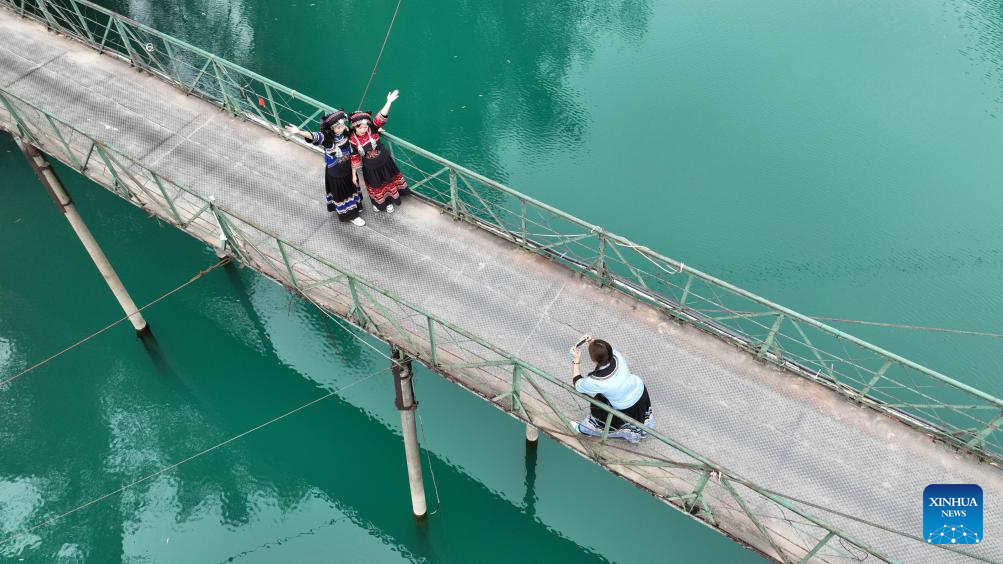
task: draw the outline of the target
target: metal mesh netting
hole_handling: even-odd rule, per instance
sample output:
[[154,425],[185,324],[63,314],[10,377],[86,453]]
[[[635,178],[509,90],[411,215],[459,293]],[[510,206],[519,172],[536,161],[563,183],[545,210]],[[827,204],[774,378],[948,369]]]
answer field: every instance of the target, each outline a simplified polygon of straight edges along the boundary
[[[267,113],[241,106],[225,79],[236,71],[222,61],[215,94],[197,71],[182,81],[250,120],[243,123],[91,52],[46,53],[29,75],[11,60],[44,54],[29,32],[0,14],[4,33],[0,121],[11,130],[135,204],[215,245],[225,236],[230,253],[329,310],[398,345],[442,373],[618,473],[766,553],[797,559],[809,554],[826,561],[857,560],[867,553],[894,558],[952,558],[960,556],[793,499],[797,498],[857,516],[869,516],[890,528],[915,534],[917,513],[904,497],[943,477],[984,484],[999,483],[994,471],[963,460],[941,465],[943,451],[872,411],[862,412],[805,380],[774,372],[753,361],[753,354],[873,402],[880,400],[949,428],[979,429],[993,413],[946,402],[940,388],[970,396],[921,372],[704,276],[395,139],[393,153],[417,192],[446,206],[445,215],[433,207],[407,205],[396,215],[366,213],[370,228],[358,230],[331,222],[320,203],[321,172],[314,155],[258,128]],[[568,420],[580,418],[588,403],[556,375],[567,371],[564,350],[579,334],[597,327],[613,336],[656,400],[656,436],[637,446],[573,434]],[[274,106],[284,122],[320,111]],[[726,339],[707,339],[698,331],[667,322],[666,313]],[[249,75],[233,89],[275,88]],[[449,214],[462,218],[517,244],[506,243],[464,223],[448,221]],[[987,510],[987,529],[999,523],[998,512]],[[900,434],[906,442],[888,441],[887,433]],[[551,260],[579,272],[552,268]],[[980,545],[973,554],[993,555]],[[999,439],[990,431],[986,446]],[[153,90],[158,102],[147,107]]]

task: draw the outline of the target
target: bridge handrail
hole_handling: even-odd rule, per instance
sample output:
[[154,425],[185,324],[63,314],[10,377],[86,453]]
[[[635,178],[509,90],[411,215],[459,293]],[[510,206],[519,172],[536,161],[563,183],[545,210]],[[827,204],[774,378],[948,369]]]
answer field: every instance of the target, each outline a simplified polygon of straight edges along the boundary
[[[379,338],[392,341],[435,370],[465,386],[455,375],[475,370],[478,378],[505,381],[511,368],[511,385],[489,400],[529,424],[535,425],[559,440],[577,444],[594,459],[624,468],[658,466],[672,478],[656,489],[647,482],[638,483],[697,518],[720,528],[724,533],[746,542],[719,519],[723,514],[750,520],[766,543],[786,559],[823,555],[856,556],[842,545],[830,543],[840,539],[887,563],[895,560],[843,528],[831,524],[802,507],[814,505],[759,486],[658,431],[649,431],[652,437],[684,457],[682,461],[623,448],[606,442],[613,415],[641,426],[639,422],[606,404],[578,393],[570,384],[444,319],[406,301],[387,290],[241,217],[238,213],[153,170],[122,151],[42,109],[0,86],[0,127],[33,144],[88,178],[110,187],[119,196],[164,220],[205,239],[220,233],[237,259],[261,270],[317,305],[319,300],[338,312],[337,297],[348,298],[343,316]],[[608,414],[603,435],[595,445],[583,440],[567,423],[577,415],[561,409],[554,399],[554,388],[600,407]],[[289,255],[295,252],[339,274],[325,279],[319,270],[315,276],[321,280],[306,284]],[[763,504],[774,504],[806,519],[795,533],[767,520],[773,513],[761,509]],[[404,327],[408,316],[388,317],[387,305],[374,298],[373,293],[423,318],[425,323]],[[451,346],[438,343],[444,334],[454,334],[482,348],[472,352],[453,342]],[[474,360],[466,363],[443,363],[445,354]],[[813,533],[805,524],[820,528],[808,545],[804,536]],[[528,393],[521,382],[527,381],[537,393]],[[414,329],[425,325],[428,331],[420,336]],[[10,123],[3,121],[2,109],[10,115]],[[680,487],[679,482],[693,486],[692,492]],[[970,556],[957,548],[936,546]],[[631,453],[635,459],[624,458],[617,453]],[[264,249],[265,243],[275,243],[274,249]],[[924,543],[923,538],[909,537],[917,543]],[[252,229],[259,237],[247,234]]]
[[[975,396],[1003,407],[1003,399],[999,398],[895,353],[802,314],[645,247],[636,244],[626,238],[606,231],[601,228],[468,169],[422,149],[387,131],[386,135],[396,144],[465,176],[593,232],[602,232],[606,239],[631,247],[650,258],[687,273],[797,320],[879,354],[902,365],[907,366]],[[84,6],[123,23],[191,52],[198,54],[242,75],[268,85],[274,90],[285,93],[321,111],[331,111],[334,107],[203,49],[85,0],[61,0],[72,5]],[[55,15],[36,14],[30,10],[36,4],[27,0],[0,0],[0,4],[10,4],[21,16],[30,16],[91,45],[90,40],[76,29],[59,25]],[[162,70],[143,63],[142,59],[126,47],[126,52],[115,51],[131,63],[163,76]],[[101,50],[113,50],[114,44],[104,41],[94,46]],[[182,76],[164,75],[182,85],[186,83]],[[58,5],[60,0],[38,0],[43,5]],[[213,100],[226,106],[226,99],[218,98]],[[281,105],[274,100],[268,99],[270,105]],[[245,112],[244,117],[256,117]]]
[[[848,397],[922,429],[959,448],[979,454],[998,464],[1003,462],[1003,400],[654,251],[523,194],[511,188],[387,133],[386,137],[409,173],[416,192],[462,219],[488,229],[522,247],[555,260],[617,290],[659,308],[675,318],[715,334],[769,362],[826,385]],[[234,114],[283,135],[281,124],[291,122],[304,126],[332,107],[185,42],[85,0],[0,0],[21,15],[33,18],[100,51],[114,53],[134,65],[225,108]],[[420,159],[444,168],[433,174],[422,169],[413,160]],[[863,359],[849,353],[848,345],[871,356]],[[936,394],[926,391],[932,384],[940,387]],[[545,231],[530,234],[530,224]],[[817,331],[811,339],[804,329]],[[449,187],[440,172],[447,171]],[[686,277],[685,285],[672,279]],[[927,382],[915,382],[917,375]]]
[[[639,252],[648,256],[682,272],[691,274],[713,284],[838,337],[870,350],[898,363],[929,375],[965,392],[1003,407],[1003,400],[951,378],[943,374],[870,343],[734,285],[645,247],[638,246],[624,237],[608,232],[604,232],[607,239],[629,246],[637,246]],[[600,231],[601,227],[587,222],[513,189],[389,133],[385,131],[384,135],[390,138],[395,144],[465,175],[474,178],[511,196],[575,223],[591,231]]]

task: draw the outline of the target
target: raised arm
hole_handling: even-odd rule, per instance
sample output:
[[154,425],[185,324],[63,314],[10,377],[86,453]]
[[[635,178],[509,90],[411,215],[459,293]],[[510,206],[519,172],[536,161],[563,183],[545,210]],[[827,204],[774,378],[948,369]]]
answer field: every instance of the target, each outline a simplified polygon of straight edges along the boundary
[[289,134],[301,136],[305,141],[309,142],[313,142],[313,137],[311,132],[300,130],[297,126],[291,125],[286,125],[284,129]]
[[379,112],[379,114],[385,118],[387,117],[391,106],[394,101],[398,99],[399,95],[399,90],[395,89],[387,94],[386,102]]

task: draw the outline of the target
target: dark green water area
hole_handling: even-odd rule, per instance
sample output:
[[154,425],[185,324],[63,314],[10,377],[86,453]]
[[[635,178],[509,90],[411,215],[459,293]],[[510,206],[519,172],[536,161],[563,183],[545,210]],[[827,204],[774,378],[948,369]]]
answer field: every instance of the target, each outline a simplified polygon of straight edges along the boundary
[[[999,1],[889,2],[518,1],[404,0],[365,106],[378,109],[388,89],[401,89],[388,129],[404,138],[594,223],[806,314],[1001,333],[1003,162],[1003,6]],[[547,439],[527,458],[521,424],[419,366],[415,381],[426,446],[442,506],[420,527],[411,519],[399,419],[386,370],[302,412],[0,546],[0,560],[35,562],[513,562],[752,562],[761,558]],[[146,312],[157,340],[146,346],[121,324],[0,389],[0,538],[54,517],[385,367],[385,344],[360,340],[279,286],[247,269],[219,269]],[[100,3],[328,103],[354,107],[361,98],[396,3],[380,1],[136,0]],[[10,140],[0,142],[0,378],[9,378],[122,316],[98,272]],[[138,304],[152,300],[216,261],[211,251],[63,167],[57,167],[82,213]],[[1003,395],[1003,340],[989,337],[837,323],[838,327],[997,396]],[[431,509],[437,504],[426,467]]]

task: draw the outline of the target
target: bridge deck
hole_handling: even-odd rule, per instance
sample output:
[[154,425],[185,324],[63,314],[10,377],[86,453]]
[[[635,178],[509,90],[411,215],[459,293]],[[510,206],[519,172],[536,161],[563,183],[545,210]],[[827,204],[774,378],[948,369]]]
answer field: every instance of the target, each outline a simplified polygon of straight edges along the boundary
[[[761,363],[720,340],[671,321],[659,312],[595,285],[538,256],[528,253],[465,223],[457,223],[436,208],[411,198],[393,215],[365,212],[366,228],[340,224],[322,208],[322,167],[319,155],[258,127],[235,119],[206,102],[186,96],[165,83],[0,9],[0,84],[9,91],[115,147],[166,176],[216,198],[220,205],[290,241],[385,287],[397,295],[475,333],[552,374],[567,375],[566,348],[586,331],[607,338],[624,353],[635,372],[644,376],[654,402],[658,430],[757,484],[921,537],[922,529],[921,493],[929,483],[977,483],[985,490],[985,537],[995,541],[1003,536],[1003,480],[998,470],[940,446],[921,433],[870,410],[857,407],[820,386]],[[810,511],[902,561],[967,559],[815,508]],[[965,549],[991,560],[1003,559],[999,541]],[[584,401],[553,387],[557,401],[584,409]],[[615,467],[617,472],[650,488],[638,473]],[[836,548],[819,554],[834,562],[847,553]],[[788,523],[786,535],[799,544],[799,525]],[[650,452],[666,448],[649,438],[639,449]],[[725,497],[718,484],[709,483],[707,495]],[[790,517],[775,509],[771,528]],[[558,439],[581,451],[580,442],[567,436]],[[769,554],[769,545],[746,539]]]

